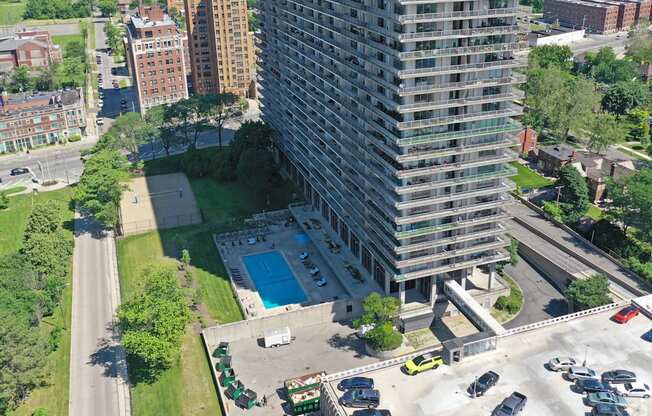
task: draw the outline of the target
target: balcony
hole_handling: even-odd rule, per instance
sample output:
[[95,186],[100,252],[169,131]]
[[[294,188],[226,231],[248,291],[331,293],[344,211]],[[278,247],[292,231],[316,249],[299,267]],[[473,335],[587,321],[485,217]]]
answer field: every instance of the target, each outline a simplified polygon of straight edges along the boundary
[[407,194],[415,192],[425,191],[449,186],[465,184],[500,178],[506,178],[515,175],[517,172],[516,168],[509,166],[504,166],[501,170],[487,173],[458,177],[436,181],[427,181],[425,180],[412,182],[408,181],[408,185],[395,187],[394,191],[399,194]]
[[468,105],[475,105],[505,101],[512,101],[525,98],[525,93],[520,90],[511,90],[513,91],[498,94],[494,94],[470,97],[466,98],[448,99],[437,100],[401,105],[398,107],[398,111],[403,112],[409,112],[429,110],[433,110],[451,107],[456,107]]
[[463,73],[468,72],[476,72],[497,69],[514,69],[527,66],[527,61],[524,59],[518,59],[511,57],[489,62],[476,63],[457,65],[446,65],[438,67],[400,70],[396,72],[400,79],[429,76]]
[[[403,210],[439,204],[446,202],[463,200],[466,199],[509,192],[515,189],[514,183],[510,181],[502,181],[499,185],[478,189],[474,189],[463,192],[452,192],[448,194],[409,200],[401,202],[397,202],[394,204],[397,209]],[[401,217],[404,218],[409,218],[422,215],[423,214],[415,214],[415,215]],[[408,223],[413,221],[404,221]]]
[[[429,221],[437,219],[449,217],[455,215],[459,215],[476,212],[488,209],[500,208],[512,203],[513,203],[513,198],[506,194],[498,196],[500,197],[496,200],[483,203],[474,203],[470,205],[461,207],[447,209],[440,211],[430,212],[408,216],[397,217],[395,222],[399,225],[415,224],[425,221]],[[429,226],[427,227],[413,229],[413,231],[418,231],[432,228]],[[398,238],[398,234],[394,236]],[[436,230],[432,232],[439,231],[440,230]]]
[[504,109],[489,111],[481,111],[470,113],[447,116],[442,116],[421,120],[410,121],[397,123],[396,127],[400,130],[410,130],[443,125],[454,123],[468,122],[498,118],[503,117],[513,117],[522,114],[523,110],[521,107],[515,106],[511,106]]
[[488,36],[493,35],[518,33],[525,31],[519,25],[515,24],[514,25],[494,26],[462,29],[444,30],[425,32],[404,33],[399,35],[399,42],[407,42],[433,40],[451,38],[455,39],[479,36]]
[[500,133],[508,133],[523,130],[523,126],[514,120],[509,119],[505,125],[475,129],[455,131],[446,132],[427,135],[420,135],[413,137],[403,138],[397,139],[397,144],[402,147],[407,146],[413,146],[457,139],[461,139],[479,136],[490,135]]
[[495,86],[523,84],[527,81],[527,77],[524,74],[514,73],[507,77],[495,78],[489,78],[448,83],[444,83],[426,84],[407,87],[403,86],[399,86],[400,90],[398,95],[402,96],[406,96],[427,93],[433,93],[454,90],[459,90],[481,88]]
[[454,20],[471,19],[497,17],[503,17],[512,16],[516,17],[525,15],[518,7],[504,7],[506,8],[484,9],[465,11],[450,11],[437,13],[419,14],[411,14],[401,15],[399,18],[399,23],[406,24]]
[[423,160],[441,157],[464,154],[496,149],[507,148],[517,145],[518,141],[513,137],[497,141],[468,145],[451,146],[439,149],[420,152],[414,152],[403,155],[398,155],[396,159],[399,163],[413,162]]
[[508,230],[503,223],[497,222],[496,227],[480,231],[462,234],[413,244],[403,245],[395,248],[396,254],[405,254],[417,251],[431,249],[439,246],[464,242],[486,237],[497,236],[505,234]]
[[479,54],[501,52],[506,52],[510,51],[515,52],[527,49],[527,42],[512,42],[510,43],[501,43],[470,46],[434,49],[428,50],[422,50],[407,52],[403,52],[399,53],[399,58],[403,60],[411,60],[425,58],[475,54]]
[[395,266],[400,269],[422,265],[427,266],[427,263],[443,260],[449,258],[480,252],[482,252],[493,249],[500,249],[509,246],[509,242],[498,239],[497,241],[477,245],[448,251],[443,251],[439,253],[395,262]]
[[505,151],[505,154],[501,156],[494,156],[486,158],[478,158],[464,162],[450,163],[445,163],[437,164],[433,162],[430,165],[426,164],[422,167],[406,168],[399,170],[395,170],[395,174],[399,179],[403,179],[452,171],[460,170],[492,164],[507,163],[517,160],[518,156],[514,151]]
[[442,266],[425,269],[421,271],[407,273],[394,276],[394,281],[401,282],[448,272],[464,269],[475,266],[509,260],[510,256],[511,255],[501,250],[494,254],[480,256],[474,259],[459,261],[461,262],[456,262]]

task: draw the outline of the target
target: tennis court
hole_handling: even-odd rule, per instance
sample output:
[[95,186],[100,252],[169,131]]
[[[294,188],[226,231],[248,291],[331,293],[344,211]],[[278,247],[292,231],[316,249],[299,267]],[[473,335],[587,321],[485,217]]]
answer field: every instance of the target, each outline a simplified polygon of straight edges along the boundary
[[120,219],[119,230],[122,235],[134,234],[156,229],[172,228],[181,226],[202,223],[202,217],[189,182],[185,174],[181,173],[158,175],[134,178],[128,185],[128,190],[123,193],[120,205]]
[[243,257],[243,261],[251,278],[254,283],[265,308],[269,309],[286,305],[299,303],[306,300],[306,296],[282,255],[277,250],[263,253],[250,255]]

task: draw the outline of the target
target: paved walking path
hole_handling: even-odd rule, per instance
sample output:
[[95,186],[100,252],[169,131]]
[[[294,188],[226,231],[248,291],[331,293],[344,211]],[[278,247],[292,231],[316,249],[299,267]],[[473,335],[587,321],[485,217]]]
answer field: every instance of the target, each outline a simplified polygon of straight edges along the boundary
[[119,335],[113,325],[115,312],[120,302],[120,295],[114,239],[112,234],[104,232],[96,221],[77,215],[75,219],[75,242],[73,272],[73,292],[69,416],[130,416],[130,396],[124,351],[119,345]]

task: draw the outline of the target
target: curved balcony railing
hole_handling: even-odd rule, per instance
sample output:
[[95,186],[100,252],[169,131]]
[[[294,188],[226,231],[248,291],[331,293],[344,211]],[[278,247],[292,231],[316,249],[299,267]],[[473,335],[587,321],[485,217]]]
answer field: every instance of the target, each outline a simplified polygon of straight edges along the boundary
[[399,16],[399,21],[403,24],[430,22],[464,19],[471,19],[489,17],[518,16],[522,15],[522,13],[518,7],[504,7],[506,8],[482,9],[466,11],[450,11],[437,13],[417,14],[407,14]]
[[493,26],[463,29],[443,30],[425,32],[403,33],[398,36],[400,42],[431,40],[450,37],[457,38],[463,37],[484,36],[515,33],[522,31],[521,27],[517,24],[512,25],[498,26]]

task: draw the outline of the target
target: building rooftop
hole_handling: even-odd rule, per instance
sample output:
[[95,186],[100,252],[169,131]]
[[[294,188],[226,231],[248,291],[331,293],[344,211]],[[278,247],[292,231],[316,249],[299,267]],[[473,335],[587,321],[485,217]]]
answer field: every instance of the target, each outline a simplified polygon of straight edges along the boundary
[[44,48],[48,47],[47,43],[34,39],[23,38],[25,39],[12,39],[0,40],[0,52],[12,51],[22,46],[27,43],[34,43]]
[[[585,6],[590,7],[604,8],[608,8],[616,6],[618,6],[618,3],[614,3],[610,2],[607,5],[605,1],[605,4],[595,3],[591,1],[577,0],[553,0],[556,2],[567,3]],[[544,8],[544,12],[546,11]],[[550,12],[550,10],[547,11]]]
[[560,145],[555,145],[548,147],[541,147],[539,150],[539,155],[543,153],[549,156],[558,160],[569,160],[573,158],[576,154],[576,150],[570,146]]
[[[0,105],[5,115],[10,113],[31,110],[57,104],[66,105],[70,105],[79,101],[80,95],[78,90],[72,90],[41,92],[26,92],[14,94],[5,94],[0,96]],[[32,106],[29,105],[32,102]]]
[[160,26],[165,25],[177,25],[167,14],[164,14],[163,20],[152,20],[147,17],[143,17],[136,15],[131,16],[131,21],[134,26],[139,29],[144,28]]

